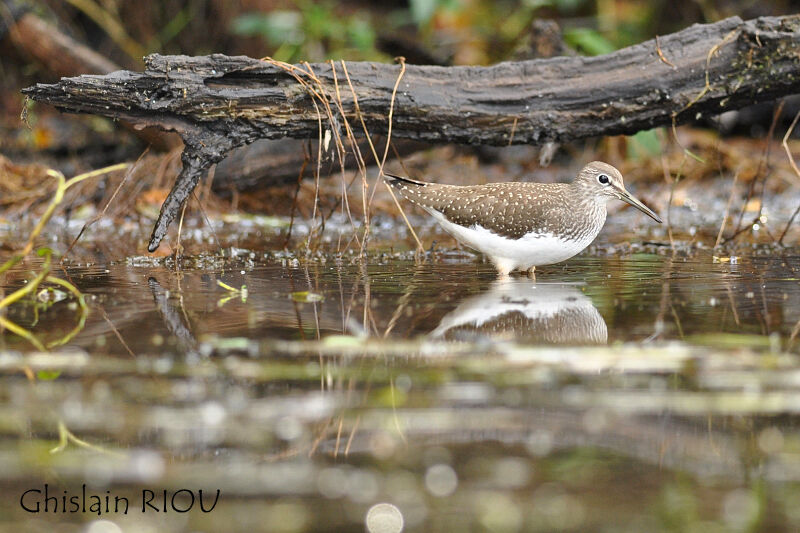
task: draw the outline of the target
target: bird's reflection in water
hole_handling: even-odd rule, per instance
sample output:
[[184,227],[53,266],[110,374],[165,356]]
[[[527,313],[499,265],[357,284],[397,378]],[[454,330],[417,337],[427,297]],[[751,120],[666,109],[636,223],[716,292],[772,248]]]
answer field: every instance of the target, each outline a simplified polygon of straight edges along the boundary
[[607,343],[608,334],[606,323],[588,296],[582,293],[579,285],[560,283],[543,283],[524,278],[500,280],[494,282],[487,291],[466,299],[444,317],[436,329],[431,332],[430,336],[452,340],[475,340],[486,337],[497,340],[512,340],[528,343],[585,345]]

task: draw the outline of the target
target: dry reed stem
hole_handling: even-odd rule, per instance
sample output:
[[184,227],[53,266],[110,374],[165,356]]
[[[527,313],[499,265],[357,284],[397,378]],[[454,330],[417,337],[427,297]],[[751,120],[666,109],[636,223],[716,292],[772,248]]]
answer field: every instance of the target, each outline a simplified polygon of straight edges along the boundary
[[[308,92],[312,97],[312,102],[317,113],[318,125],[318,139],[317,162],[315,174],[315,197],[312,217],[315,221],[319,202],[319,184],[323,145],[328,144],[323,140],[322,117],[317,101],[324,107],[325,113],[330,125],[330,132],[334,140],[340,162],[343,184],[343,208],[346,212],[354,230],[354,236],[357,242],[359,241],[355,229],[355,223],[349,208],[349,202],[346,194],[344,161],[346,153],[341,138],[339,123],[330,106],[330,99],[324,85],[307,62],[304,63],[306,70],[290,64],[269,58],[261,58],[265,61],[286,71],[296,79]],[[344,114],[334,67],[334,76],[339,109],[347,130],[352,131]],[[306,76],[316,84],[318,90],[316,90],[301,77]],[[311,231],[306,246],[311,249],[311,239],[316,231]],[[324,231],[324,216],[323,214],[319,231]]]
[[[798,178],[800,178],[800,172],[792,155],[788,143],[788,139],[796,126],[800,117],[800,111],[795,116],[782,141],[782,144],[785,150],[792,169],[794,171]],[[792,223],[800,210],[800,204],[793,213],[786,225],[778,240],[778,244],[781,245]]]
[[[384,166],[391,140],[391,130],[393,111],[397,88],[405,71],[405,61],[400,57],[401,69],[394,86],[390,103],[389,120],[387,138],[383,159],[379,160],[378,155],[365,122],[359,106],[357,96],[346,68],[344,60],[342,63],[347,81],[354,99],[354,107],[363,129],[374,158],[379,167],[379,172],[378,179],[382,179]],[[402,207],[393,192],[390,186],[383,181],[389,191],[404,221],[412,235],[418,247],[418,251],[425,251],[416,233],[407,218]],[[368,214],[377,188],[376,186],[372,192],[368,201],[364,206],[364,212]],[[365,179],[363,187],[365,192],[369,189]],[[366,233],[363,241],[366,243],[367,235]]]
[[291,236],[294,224],[295,214],[297,207],[298,196],[301,186],[302,178],[310,158],[310,154],[305,152],[305,147],[304,150],[304,159],[299,172],[295,189],[290,216],[290,220],[285,241],[282,248],[287,249]]
[[513,141],[515,133],[518,123],[518,117],[514,117],[514,120],[513,120],[511,132],[509,137],[508,146],[511,146],[513,143]]
[[682,175],[683,167],[687,160],[687,152],[684,150],[683,156],[676,175],[671,183],[667,211],[667,230],[671,248],[673,252],[675,251],[671,220],[671,212],[675,189]]
[[[315,176],[315,199],[311,217],[316,220],[319,198],[320,167],[323,147],[322,116],[317,100],[324,106],[325,113],[330,123],[340,161],[343,182],[342,201],[354,230],[354,238],[359,244],[363,255],[369,232],[369,211],[376,189],[374,187],[368,202],[365,195],[369,188],[366,178],[366,165],[355,140],[352,128],[344,113],[335,65],[331,61],[335,91],[335,103],[342,118],[346,133],[352,144],[362,177],[362,198],[365,226],[364,238],[359,240],[355,230],[355,224],[351,215],[347,198],[347,190],[350,186],[345,187],[344,168],[345,151],[338,126],[339,122],[331,109],[329,97],[325,88],[308,63],[304,63],[306,69],[266,57],[263,60],[284,70],[295,78],[310,94],[317,114],[319,134],[317,165]],[[383,170],[391,143],[392,123],[397,90],[406,69],[404,57],[398,58],[401,68],[392,92],[388,117],[387,138],[383,156],[379,159],[358,103],[358,99],[346,68],[345,61],[341,62],[345,76],[354,99],[354,107],[379,169],[379,179],[383,174]],[[415,240],[419,251],[424,250],[420,241],[393,192],[388,188],[403,218]],[[302,76],[308,77],[317,87],[316,91]],[[310,249],[312,231],[307,245]],[[324,230],[324,219],[321,226]]]
[[89,227],[104,217],[109,207],[113,203],[121,189],[128,179],[137,168],[144,157],[149,151],[149,145],[140,155],[131,167],[127,170],[119,184],[115,189],[111,197],[102,209],[100,213],[96,215],[90,220],[85,223],[77,235],[64,253],[60,261],[62,263],[69,254],[78,241]]
[[[379,165],[380,174],[379,178],[383,176],[383,171],[389,148],[391,141],[393,112],[397,89],[406,69],[405,58],[398,57],[401,67],[400,73],[397,78],[392,92],[389,111],[387,137],[383,156]],[[424,252],[424,249],[416,233],[408,220],[393,191],[390,185],[384,181],[384,184],[389,191],[403,218],[416,242],[418,252]],[[375,193],[376,187],[373,191],[370,201],[370,206]]]
[[698,95],[687,104],[681,111],[684,111],[696,103],[712,89],[709,78],[710,61],[715,53],[724,45],[731,40],[741,30],[737,28],[728,33],[720,42],[712,47],[709,51],[706,58],[705,79],[705,85]]
[[[742,205],[737,221],[737,225],[732,236],[725,240],[727,242],[731,241],[747,230],[752,228],[752,223],[744,228],[741,226],[746,208],[753,196],[753,193],[763,171],[769,166],[769,162],[771,142],[780,115],[783,109],[784,104],[784,100],[781,100],[775,110],[770,127],[765,138],[765,143],[754,178],[750,183],[747,195]],[[766,175],[761,181],[762,186],[760,194],[759,210],[754,222],[760,218],[763,211],[763,196],[765,191],[766,179]]]
[[[325,107],[330,126],[326,133],[330,132],[333,139],[340,165],[341,178],[342,184],[342,208],[343,214],[346,214],[353,230],[354,237],[358,243],[358,240],[356,228],[349,205],[345,174],[345,163],[346,151],[341,138],[341,134],[339,122],[333,112],[330,105],[330,98],[325,86],[321,82],[315,74],[310,64],[306,62],[304,62],[312,76],[319,89],[319,93],[324,96],[322,102]],[[336,102],[346,129],[349,129],[340,98]],[[339,91],[335,67],[332,62],[335,91],[338,97]],[[328,149],[328,139],[326,135],[323,148],[326,152]]]
[[664,55],[662,50],[660,46],[659,37],[657,34],[655,38],[656,50],[660,60],[674,69],[677,69],[676,65],[669,61]]
[[[688,155],[702,163],[705,163],[705,161],[682,145],[678,139],[676,127],[676,120],[678,114],[685,111],[700,100],[707,93],[712,89],[709,77],[710,62],[714,54],[735,35],[741,30],[735,29],[730,32],[723,38],[721,42],[713,46],[709,51],[706,58],[705,77],[705,84],[703,89],[685,106],[679,111],[674,111],[671,116],[671,124],[673,136],[676,142],[682,149]],[[660,48],[657,41],[657,50],[660,51]]]
[[102,306],[99,306],[99,309],[102,314],[104,319],[109,326],[116,337],[128,354],[135,359],[136,355],[131,349],[123,337]]
[[[357,117],[361,123],[364,134],[374,158],[376,164],[379,164],[379,159],[369,131],[364,120],[358,101],[358,98],[353,86],[347,70],[345,61],[341,60],[342,67],[352,95],[355,112]],[[369,225],[370,216],[371,196],[369,202],[367,199],[369,188],[365,169],[362,180],[362,209],[365,219],[365,232],[362,241],[362,246],[361,253],[363,254],[369,235],[370,226]],[[377,179],[381,179],[382,171],[381,168]]]
[[[345,152],[340,152],[340,162],[342,177],[342,192],[343,204],[346,204],[348,216],[351,222],[353,228],[355,241],[359,243],[362,254],[364,248],[369,226],[369,214],[365,209],[363,213],[364,235],[360,243],[358,239],[356,229],[351,215],[347,193],[359,172],[362,177],[362,184],[366,177],[366,165],[355,137],[351,126],[345,114],[341,98],[341,94],[336,71],[336,65],[332,59],[330,63],[334,80],[334,84],[336,97],[335,101],[344,125],[347,138],[349,142],[357,164],[358,170],[349,184],[345,185]],[[349,248],[351,240],[347,246]],[[362,197],[362,205],[364,200]]]
[[179,221],[178,228],[175,251],[175,271],[178,272],[180,271],[180,258],[182,250],[181,240],[183,223],[188,202],[184,202],[181,211],[181,215]]
[[335,459],[338,455],[343,427],[344,416],[340,414],[339,422],[337,430],[335,445],[333,455]]
[[[369,229],[370,213],[367,207],[367,195],[369,188],[369,184],[367,180],[366,165],[357,142],[354,147],[357,152],[357,161],[363,169],[362,176],[362,211],[365,218],[365,231],[362,243],[365,243],[368,237]],[[364,122],[358,103],[358,99],[353,87],[352,82],[347,71],[346,62],[341,60],[343,71],[352,95],[357,118],[361,121],[369,145],[377,163],[377,156],[368,131]]]
[[[294,77],[297,82],[312,96],[311,100],[316,112],[318,124],[318,144],[316,164],[314,177],[315,187],[314,200],[311,219],[312,224],[316,219],[319,201],[319,184],[321,169],[321,163],[323,143],[322,115],[316,100],[323,100],[321,96],[303,79],[302,75],[315,78],[313,74],[294,65],[267,57],[261,58],[261,60],[282,69]],[[317,230],[317,227],[311,227],[305,247],[311,250],[311,242]],[[320,232],[324,230],[324,218],[320,223]]]
[[396,59],[400,64],[401,69],[395,82],[392,92],[390,103],[388,119],[387,139],[382,160],[381,159],[380,167],[381,173],[383,170],[391,141],[394,105],[395,104],[397,89],[406,69],[405,58],[401,56]]
[[721,224],[715,243],[714,248],[717,248],[722,240],[723,233],[727,223],[731,205],[732,205],[733,199],[735,195],[736,187],[739,178],[740,170],[737,170],[734,177],[729,196],[724,212],[723,217]]
[[390,382],[391,400],[393,420],[398,434],[401,438],[404,444],[408,446],[408,441],[400,425],[399,419],[397,415],[396,406],[395,390],[394,379],[390,377]]
[[357,415],[357,416],[352,429],[349,437],[346,444],[344,452],[345,457],[349,455],[349,452],[356,433],[360,422],[361,414]]
[[56,179],[59,181],[58,187],[48,207],[31,233],[27,242],[20,254],[0,267],[0,274],[6,270],[20,259],[26,256],[32,251],[35,239],[40,235],[44,227],[52,216],[56,208],[62,201],[65,193],[70,187],[88,179],[102,175],[111,172],[128,168],[129,163],[121,163],[79,175],[67,180],[62,173],[48,168],[47,175]]

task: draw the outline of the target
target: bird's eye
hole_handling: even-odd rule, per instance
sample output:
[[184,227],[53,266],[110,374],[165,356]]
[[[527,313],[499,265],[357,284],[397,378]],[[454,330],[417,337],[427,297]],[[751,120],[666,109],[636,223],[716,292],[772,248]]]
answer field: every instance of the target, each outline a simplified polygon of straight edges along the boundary
[[598,175],[598,182],[604,185],[608,184],[609,182],[610,181],[608,176],[604,174],[599,174],[601,175]]

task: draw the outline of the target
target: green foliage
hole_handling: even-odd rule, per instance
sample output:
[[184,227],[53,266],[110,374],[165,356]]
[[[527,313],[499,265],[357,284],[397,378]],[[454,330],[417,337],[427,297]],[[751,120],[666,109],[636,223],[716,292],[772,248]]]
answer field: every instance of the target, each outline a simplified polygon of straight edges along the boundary
[[635,160],[644,159],[658,155],[662,151],[661,143],[656,129],[646,130],[638,132],[629,138],[627,146],[627,153],[628,157]]
[[679,476],[676,481],[664,487],[657,503],[657,515],[662,525],[666,531],[686,531],[699,522],[698,497],[694,492],[694,488],[689,480]]
[[409,0],[409,5],[412,18],[415,23],[419,26],[423,26],[429,23],[433,18],[437,11],[441,9],[446,9],[452,11],[459,11],[467,7],[464,3],[457,0]]
[[582,52],[591,55],[601,55],[613,52],[616,48],[613,43],[596,30],[588,28],[572,28],[564,31],[564,39],[566,43]]
[[375,49],[376,35],[368,16],[360,12],[345,16],[336,13],[335,4],[329,1],[319,3],[306,0],[296,0],[297,10],[275,10],[268,13],[247,13],[234,19],[231,29],[235,34],[245,36],[259,36],[275,49],[269,54],[277,60],[289,62],[308,61],[321,61],[331,58],[343,58],[355,60],[380,60],[387,59]]
[[587,0],[523,0],[523,5],[529,8],[536,9],[546,7],[556,8],[560,12],[564,13],[573,12],[587,3]]
[[61,370],[41,370],[36,373],[37,379],[44,381],[51,381],[57,379],[61,374]]

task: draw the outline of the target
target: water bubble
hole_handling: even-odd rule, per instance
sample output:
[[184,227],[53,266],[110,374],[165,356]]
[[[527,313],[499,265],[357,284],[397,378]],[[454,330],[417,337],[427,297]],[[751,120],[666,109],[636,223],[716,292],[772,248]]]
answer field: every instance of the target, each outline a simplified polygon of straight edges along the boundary
[[366,527],[369,533],[398,533],[403,530],[404,522],[402,513],[396,506],[389,503],[379,503],[372,506],[368,511],[365,518]]
[[323,469],[319,474],[317,480],[317,487],[322,496],[332,499],[341,498],[346,494],[346,481],[347,477],[345,472],[340,468],[333,467]]
[[496,461],[493,471],[493,481],[495,485],[507,488],[521,488],[528,484],[532,474],[530,465],[528,461],[524,459],[516,457],[506,457]]
[[759,513],[759,503],[754,495],[744,489],[737,489],[732,491],[725,497],[723,505],[723,517],[725,521],[732,529],[741,530],[748,529],[749,524],[753,524]]
[[780,452],[782,450],[784,443],[784,438],[782,433],[777,427],[768,427],[760,432],[757,440],[759,448],[766,454],[772,454]]
[[478,503],[481,522],[486,529],[493,531],[517,531],[521,529],[523,522],[523,517],[522,512],[517,504],[507,496],[501,493],[491,493],[480,499]]
[[532,503],[535,514],[540,515],[551,528],[559,530],[579,528],[584,519],[585,511],[581,502],[575,497],[569,494],[561,485],[554,483],[546,483],[539,487],[533,495]]
[[426,466],[430,466],[441,463],[452,463],[452,456],[449,450],[446,448],[438,446],[434,446],[423,451],[423,461]]
[[537,430],[528,437],[526,444],[527,449],[532,455],[539,456],[544,456],[550,453],[553,447],[553,437],[550,431],[544,430]]
[[458,478],[456,473],[449,465],[443,464],[437,464],[428,468],[425,475],[425,483],[426,487],[431,494],[438,497],[445,497],[451,495],[457,487],[458,483]]
[[350,500],[357,503],[365,503],[376,498],[380,488],[377,476],[370,472],[365,470],[356,470],[348,475],[347,486],[347,493]]
[[132,454],[130,458],[130,467],[137,479],[142,482],[151,482],[160,479],[164,473],[165,469],[165,464],[163,459],[160,454],[150,451],[137,451]]
[[387,459],[393,455],[397,448],[398,443],[393,434],[386,431],[377,431],[369,440],[369,445],[370,451],[377,459]]
[[303,433],[303,426],[295,417],[287,416],[278,420],[275,426],[275,432],[280,439],[287,441],[297,440]]
[[589,433],[596,434],[601,432],[607,425],[607,415],[603,410],[596,408],[592,408],[587,411],[583,417],[583,426]]
[[90,522],[86,529],[86,533],[122,533],[123,530],[115,523],[111,521],[107,520],[98,520]]
[[404,392],[408,392],[412,385],[412,381],[411,377],[406,374],[401,374],[396,378],[395,382],[395,386],[400,390]]
[[226,411],[223,406],[216,402],[208,402],[201,407],[200,411],[201,417],[204,423],[211,426],[215,426],[218,425],[226,419]]

